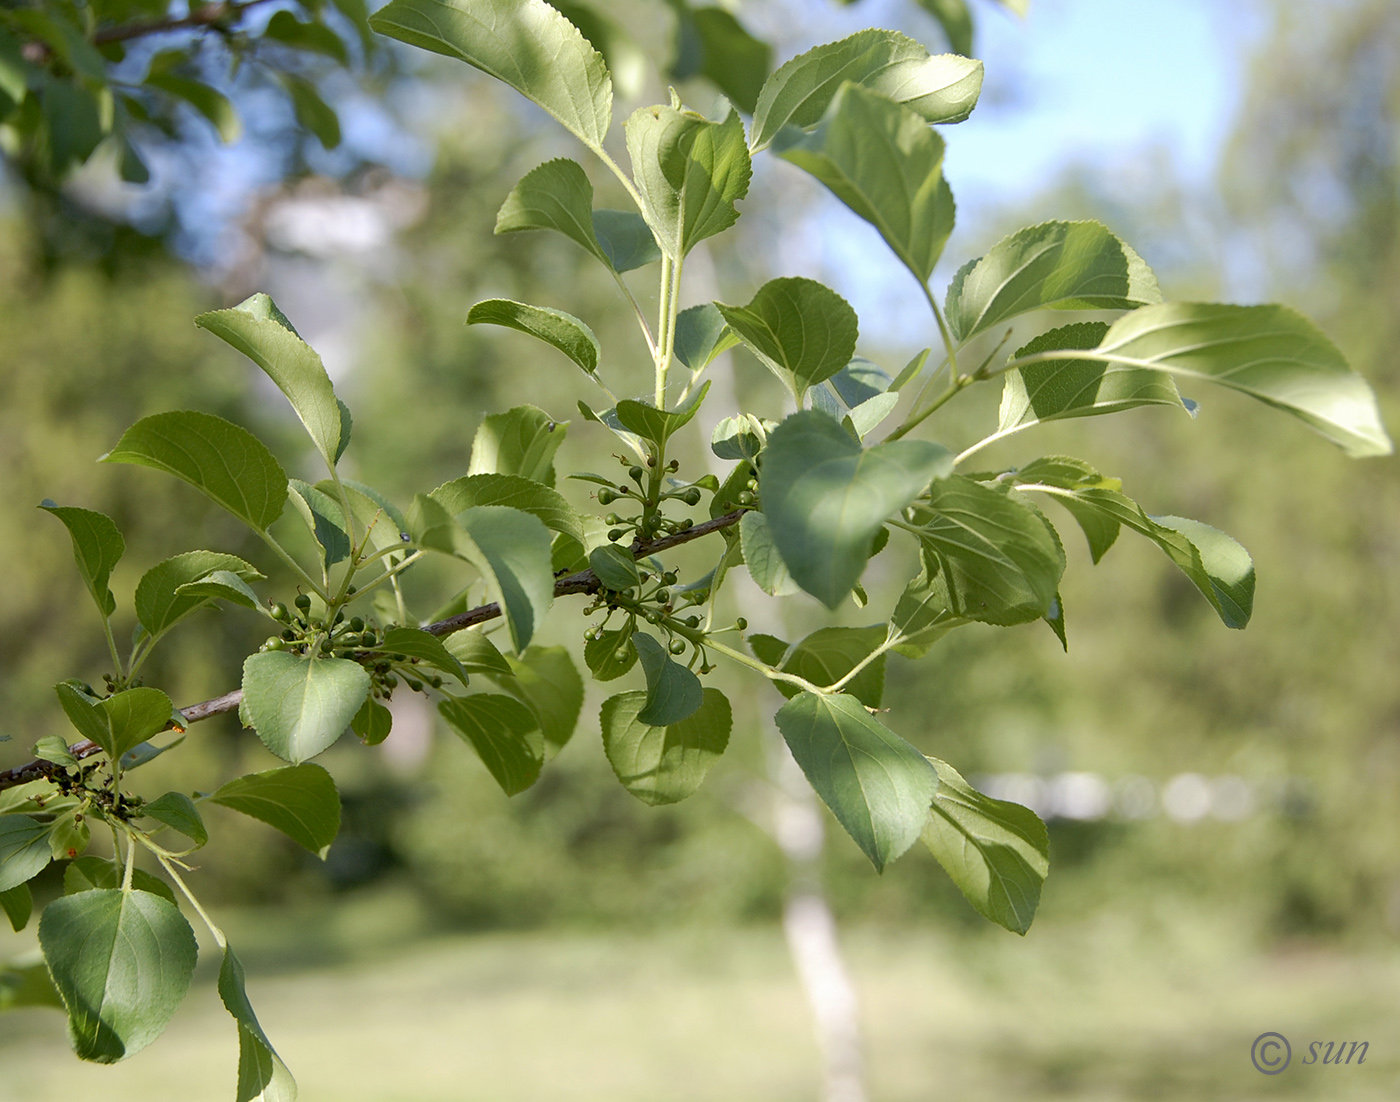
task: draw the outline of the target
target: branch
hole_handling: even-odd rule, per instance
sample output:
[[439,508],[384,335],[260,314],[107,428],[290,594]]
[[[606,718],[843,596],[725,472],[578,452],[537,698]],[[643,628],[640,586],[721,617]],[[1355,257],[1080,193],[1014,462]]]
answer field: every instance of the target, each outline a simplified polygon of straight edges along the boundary
[[[736,510],[674,534],[648,541],[634,541],[629,550],[634,559],[652,555],[692,541],[736,524],[745,510]],[[452,617],[426,625],[422,629],[439,638],[499,617],[502,613],[499,605],[493,602]],[[238,710],[242,700],[242,690],[234,690],[221,696],[179,709],[189,723]],[[36,780],[49,778],[59,766],[45,760],[36,760],[0,773],[0,791]],[[554,585],[554,596],[596,593],[602,586],[591,568],[556,578]],[[70,754],[80,760],[99,752],[101,748],[95,743],[85,740],[69,747]]]
[[[234,22],[248,9],[269,1],[267,0],[245,0],[241,3],[222,1],[199,6],[184,17],[126,24],[98,31],[93,40],[95,46],[100,46],[168,32],[190,29],[203,29],[224,21]],[[32,41],[22,44],[22,57],[33,64],[45,64],[53,55],[53,49],[44,42]]]

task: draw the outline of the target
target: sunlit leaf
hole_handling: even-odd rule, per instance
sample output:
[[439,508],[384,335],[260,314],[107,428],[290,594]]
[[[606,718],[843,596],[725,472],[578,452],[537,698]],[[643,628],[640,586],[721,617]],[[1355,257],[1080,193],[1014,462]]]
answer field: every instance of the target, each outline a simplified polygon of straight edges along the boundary
[[701,706],[689,718],[665,727],[650,726],[638,718],[648,702],[646,692],[627,692],[605,700],[600,716],[604,750],[616,775],[625,788],[643,802],[654,806],[678,802],[696,791],[728,745],[733,716],[727,698],[717,689],[705,688]]

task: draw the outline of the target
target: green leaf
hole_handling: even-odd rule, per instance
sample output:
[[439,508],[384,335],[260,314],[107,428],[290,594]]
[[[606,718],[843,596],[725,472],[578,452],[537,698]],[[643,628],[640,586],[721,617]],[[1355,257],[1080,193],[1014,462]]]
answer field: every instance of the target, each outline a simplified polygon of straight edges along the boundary
[[316,136],[326,150],[335,149],[341,142],[341,129],[337,114],[324,100],[313,83],[291,73],[283,72],[277,74],[289,94],[298,124]]
[[41,960],[21,968],[14,965],[0,966],[0,1012],[30,1006],[63,1009],[63,1005],[47,969]]
[[342,735],[370,691],[370,677],[357,662],[333,658],[307,658],[276,650],[250,655],[244,662],[242,683],[244,712],[266,747],[279,757],[298,764],[324,751]]
[[816,47],[781,66],[765,83],[753,113],[751,153],[766,147],[786,125],[806,129],[816,125],[845,81],[853,82],[907,106],[931,123],[949,123],[964,120],[976,105],[983,79],[983,63],[952,55],[930,56],[922,45],[899,32],[872,29],[859,32],[837,42]]
[[808,780],[853,839],[879,871],[905,852],[920,835],[939,784],[935,768],[914,747],[879,723],[854,696],[843,694],[822,697],[805,691],[778,710],[776,724]]
[[1212,304],[1163,304],[1121,318],[1109,329],[1096,354],[1112,362],[1166,370],[1178,376],[1203,379],[1237,390],[1295,416],[1353,457],[1390,455],[1394,447],[1382,423],[1375,396],[1364,380],[1350,369],[1341,353],[1312,323],[1290,309],[1274,305],[1248,307]]
[[[818,629],[768,664],[781,660],[780,669],[823,687],[833,684],[845,676],[886,641],[887,633],[884,624],[861,628],[837,627]],[[880,706],[885,680],[885,657],[881,655],[863,668],[842,690],[871,709]],[[773,686],[786,697],[791,698],[802,690],[790,683],[775,681]]]
[[[194,319],[197,325],[215,334],[257,364],[285,394],[328,466],[333,469],[349,431],[321,358],[302,338],[269,296],[258,293],[233,308],[203,314]],[[291,14],[279,11],[278,16]]]
[[602,57],[570,22],[542,0],[394,0],[369,18],[371,27],[380,33],[433,52],[459,59],[506,83],[545,110],[595,152],[600,152],[611,121],[612,84]]
[[281,10],[273,14],[262,33],[265,38],[282,43],[294,49],[319,53],[332,58],[344,66],[350,65],[349,56],[343,41],[325,24],[314,22],[301,22],[291,11]]
[[[20,884],[0,892],[0,910],[3,910],[14,932],[20,932],[26,927],[32,912],[32,896],[27,884]],[[6,1004],[3,991],[3,974],[0,974],[0,1009],[4,1009]]]
[[474,672],[511,674],[510,664],[489,639],[479,631],[467,629],[453,633],[445,637],[445,646],[470,674]]
[[551,530],[565,534],[582,543],[586,540],[583,524],[577,513],[558,492],[538,482],[519,475],[480,474],[466,476],[444,483],[429,494],[454,517],[472,507],[497,505],[510,507],[535,516]]
[[289,501],[322,551],[323,563],[328,567],[349,558],[351,553],[351,542],[341,504],[335,497],[298,479],[293,478],[289,480]]
[[50,735],[39,738],[34,747],[35,757],[68,768],[76,768],[79,764],[79,760],[73,755],[65,738],[57,735]]
[[854,407],[842,419],[842,425],[863,442],[896,408],[900,399],[897,392],[886,392],[875,396]]
[[1028,502],[956,474],[930,486],[927,503],[921,502],[915,506],[915,522],[920,525],[918,536],[938,568],[937,584],[943,588],[948,607],[957,616],[1002,626],[1030,622],[1046,616],[1056,598],[1065,563],[1063,550],[1049,522]]
[[370,544],[376,551],[394,547],[402,543],[401,534],[408,531],[407,520],[402,512],[382,494],[370,486],[348,479],[342,479],[338,488],[332,480],[326,479],[316,484],[315,488],[333,501],[337,500],[342,489],[349,503],[352,514],[369,537]]
[[554,481],[553,457],[567,433],[567,423],[556,422],[542,410],[528,405],[484,417],[474,437],[468,474],[498,473],[518,475],[552,486]]
[[[109,859],[95,856],[80,856],[68,862],[63,874],[63,889],[66,896],[97,889],[115,889],[121,887],[124,871],[122,867]],[[136,890],[148,892],[176,904],[174,892],[171,886],[164,881],[139,869],[133,869],[132,885]]]
[[[1121,490],[1121,479],[1106,478],[1082,460],[1064,456],[1049,456],[1035,460],[1019,469],[1016,474],[1017,484],[1037,484],[1075,491],[1089,489]],[[1121,525],[1112,513],[1081,502],[1072,496],[1057,496],[1057,500],[1076,520],[1086,536],[1094,564],[1098,562],[1117,540]]]
[[502,299],[491,299],[476,303],[468,313],[467,324],[495,324],[529,334],[561,351],[589,375],[596,373],[601,352],[596,336],[586,324],[566,312]]
[[378,745],[384,742],[392,730],[392,713],[383,705],[371,698],[367,698],[352,720],[351,727],[356,736],[366,745]]
[[711,436],[711,450],[719,458],[727,460],[752,460],[763,450],[767,441],[767,426],[758,418],[751,414],[740,414],[734,417],[726,417],[716,424]]
[[495,676],[501,687],[525,704],[536,717],[546,748],[551,756],[558,753],[572,737],[582,707],[584,692],[583,682],[566,648],[559,646],[531,646],[518,658],[508,658],[512,677]]
[[178,791],[171,791],[142,806],[141,813],[179,832],[201,846],[208,842],[208,833],[198,809],[189,797]]
[[665,727],[650,726],[638,718],[648,702],[646,692],[630,692],[613,696],[603,703],[600,718],[604,748],[607,758],[622,785],[644,803],[654,806],[678,802],[696,791],[728,745],[733,717],[728,699],[717,689],[705,688],[701,706],[689,718]]
[[421,539],[422,546],[452,554],[470,563],[479,571],[493,600],[500,605],[514,649],[523,652],[553,602],[553,578],[549,532],[540,520],[529,514],[503,506],[478,506],[463,511],[453,524],[434,527]]
[[711,384],[707,380],[685,403],[674,410],[661,410],[642,400],[625,399],[618,402],[615,411],[618,422],[626,429],[644,439],[660,446],[695,417],[708,392]]
[[238,575],[230,571],[220,570],[180,587],[177,594],[182,597],[197,597],[208,603],[218,600],[224,600],[251,610],[256,610],[260,607],[257,595]]
[[966,0],[918,0],[919,5],[937,21],[948,40],[951,49],[954,53],[969,57],[973,55],[973,22]]
[[175,411],[146,417],[128,429],[114,449],[101,458],[105,462],[127,463],[159,469],[184,480],[257,531],[264,531],[280,516],[287,497],[287,476],[270,452],[253,434],[219,417],[195,411]]
[[151,72],[143,82],[148,86],[159,90],[186,102],[212,125],[225,145],[235,142],[242,136],[242,124],[237,111],[230,99],[216,89],[205,83],[162,72]]
[[771,68],[772,46],[751,35],[730,12],[718,7],[705,7],[689,12],[692,25],[701,47],[701,65],[699,71],[745,113],[753,115],[759,95]]
[[922,282],[927,282],[953,229],[955,210],[952,194],[942,174],[944,142],[918,113],[858,84],[844,85],[813,132],[789,131],[779,136],[773,148],[778,155],[813,175],[860,217],[874,226],[904,265]]
[[109,617],[116,608],[115,599],[109,588],[110,573],[124,554],[125,542],[114,522],[102,513],[75,507],[61,507],[46,499],[39,507],[57,517],[69,531],[74,558],[84,582],[102,614]]
[[49,843],[50,825],[26,815],[0,815],[0,891],[9,891],[28,881],[48,866],[51,858]]
[[39,939],[47,965],[69,1015],[69,1040],[80,1059],[112,1064],[140,1051],[160,1035],[186,994],[196,961],[197,944],[188,923],[172,903],[150,892],[98,889],[60,898],[47,905],[39,922]]
[[[606,630],[584,644],[584,659],[595,680],[602,682],[613,680],[625,674],[636,664],[638,657],[635,647],[632,643],[633,628],[629,625],[619,629]],[[619,652],[624,657],[618,658]]]
[[801,589],[793,579],[774,542],[767,517],[760,512],[750,511],[741,516],[739,528],[744,561],[755,584],[770,596],[792,596]]
[[91,828],[86,817],[75,807],[56,818],[51,825],[49,837],[50,856],[55,860],[77,857],[87,849],[91,838]]
[[740,339],[730,330],[718,307],[713,303],[705,303],[682,310],[677,316],[674,355],[693,372],[700,372],[719,355],[738,344]]
[[295,1102],[297,1090],[293,1077],[273,1048],[259,1023],[246,993],[245,975],[242,965],[231,947],[226,945],[218,981],[218,991],[223,1004],[238,1024],[239,1052],[236,1102]]
[[862,357],[856,356],[830,379],[830,384],[845,405],[852,410],[867,401],[893,389],[890,376],[876,364]]
[[765,283],[746,306],[715,304],[734,334],[790,388],[801,407],[803,394],[811,387],[836,374],[852,359],[858,335],[858,319],[853,309],[835,291],[815,281],[801,277],[783,277]]
[[536,229],[552,229],[568,237],[604,263],[611,263],[610,256],[601,245],[594,228],[593,189],[583,168],[573,160],[560,158],[543,163],[527,173],[509,194],[497,214],[495,233],[499,234]]
[[1155,277],[1139,255],[1096,221],[1050,222],[1020,230],[999,242],[988,254],[965,265],[954,277],[947,294],[947,321],[955,337],[964,341],[978,333],[1033,309],[1130,309],[1162,301]]
[[951,456],[941,445],[904,439],[864,449],[843,428],[824,414],[808,411],[791,415],[770,434],[760,478],[763,509],[779,552],[796,582],[834,610],[861,577],[873,541],[884,520],[909,504],[934,479],[946,478],[951,469]]
[[1048,837],[1045,825],[1031,810],[1016,804],[994,799],[976,791],[947,763],[930,758],[938,774],[939,786],[921,839],[978,913],[1013,932],[1024,935],[1032,923],[1049,865]]
[[209,551],[190,551],[165,560],[146,572],[136,587],[134,603],[137,616],[141,624],[151,636],[159,635],[223,594],[193,591],[184,587],[215,575],[231,574],[243,582],[263,580],[264,576],[249,563],[234,555]]
[[703,688],[698,677],[687,668],[672,660],[665,647],[649,634],[638,632],[632,636],[632,642],[638,653],[647,682],[645,705],[636,712],[636,719],[651,727],[668,727],[688,719],[698,711],[703,702]]
[[641,586],[640,572],[632,555],[613,544],[606,544],[593,549],[589,554],[589,567],[607,589],[620,592]]
[[153,735],[175,725],[175,712],[169,697],[161,691],[146,687],[124,690],[94,704],[70,684],[61,682],[55,688],[66,714],[84,737],[100,746],[111,760],[115,760]]
[[494,778],[508,796],[518,794],[533,785],[539,776],[544,761],[544,742],[536,716],[528,707],[511,697],[499,694],[475,694],[464,698],[449,698],[439,702],[438,710],[454,731],[471,744]]
[[[1164,405],[1193,411],[1182,399],[1170,375],[1160,370],[1089,360],[1059,359],[1007,371],[999,415],[998,436],[1046,421],[1111,413],[1146,405]],[[1089,322],[1060,327],[1043,334],[1014,352],[1013,360],[1050,350],[1096,350],[1109,327],[1105,323]]]
[[662,105],[639,108],[625,123],[626,140],[635,182],[642,198],[642,212],[662,251],[674,259],[683,258],[698,242],[725,230],[739,218],[733,203],[746,196],[752,172],[742,121],[732,109],[724,122],[712,122],[695,112]]
[[599,209],[592,213],[592,227],[606,260],[619,274],[657,262],[662,258],[661,250],[651,229],[644,218],[636,212]]
[[385,631],[382,642],[374,649],[385,654],[402,654],[423,664],[459,679],[465,687],[468,682],[468,675],[462,664],[437,637],[425,631],[407,627],[390,627]]
[[[1149,517],[1133,499],[1107,486],[1067,490],[1055,488],[1043,478],[1037,488],[1052,495],[1074,515],[1089,534],[1096,518],[1106,532],[1109,525],[1123,525],[1155,542],[1209,601],[1227,627],[1243,629],[1251,616],[1255,582],[1254,566],[1248,552],[1228,535],[1200,522],[1167,516]],[[1094,549],[1100,556],[1107,546]],[[1093,548],[1095,536],[1089,535]]]
[[334,781],[325,769],[312,762],[241,776],[220,787],[209,798],[214,802],[259,820],[281,831],[308,850],[323,858],[339,831],[341,819],[341,802]]

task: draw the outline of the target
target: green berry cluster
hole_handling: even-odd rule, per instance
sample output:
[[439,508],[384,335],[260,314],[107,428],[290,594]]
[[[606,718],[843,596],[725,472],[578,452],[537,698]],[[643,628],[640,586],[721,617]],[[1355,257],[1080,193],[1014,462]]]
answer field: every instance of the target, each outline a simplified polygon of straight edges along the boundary
[[642,510],[638,513],[625,517],[616,512],[609,512],[603,519],[610,527],[608,539],[617,543],[632,532],[642,541],[690,529],[694,524],[693,518],[672,519],[663,515],[662,508],[666,502],[679,502],[689,507],[699,506],[702,496],[700,486],[673,483],[674,488],[667,490],[662,485],[664,475],[678,473],[680,463],[675,459],[658,467],[658,456],[651,454],[645,459],[645,466],[633,463],[626,457],[618,456],[619,462],[628,468],[628,477],[636,487],[621,481],[615,488],[606,487],[598,491],[596,497],[601,505],[608,506],[620,501]]

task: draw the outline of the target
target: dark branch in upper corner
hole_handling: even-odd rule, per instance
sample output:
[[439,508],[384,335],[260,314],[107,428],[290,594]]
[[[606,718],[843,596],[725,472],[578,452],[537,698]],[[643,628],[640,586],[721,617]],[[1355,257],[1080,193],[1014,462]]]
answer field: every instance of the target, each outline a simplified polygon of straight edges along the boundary
[[[629,549],[634,558],[642,558],[686,543],[736,524],[745,510],[737,510],[652,541],[635,541]],[[501,613],[498,603],[490,603],[449,618],[426,625],[422,629],[439,638],[499,617]],[[189,723],[237,710],[242,702],[242,690],[234,690],[221,696],[179,709]],[[58,766],[44,760],[36,760],[0,773],[0,791],[49,776]],[[601,588],[598,578],[590,568],[556,578],[554,585],[554,596],[594,593]],[[70,746],[70,753],[80,760],[98,752],[101,748],[88,740]]]
[[[201,5],[182,17],[132,23],[110,27],[98,31],[93,38],[94,45],[100,46],[174,31],[206,28],[221,22],[237,20],[246,10],[269,0],[245,0],[241,3],[218,2]],[[43,64],[52,57],[53,51],[46,43],[30,40],[22,45],[22,57],[33,64]]]

